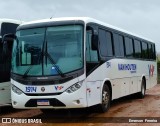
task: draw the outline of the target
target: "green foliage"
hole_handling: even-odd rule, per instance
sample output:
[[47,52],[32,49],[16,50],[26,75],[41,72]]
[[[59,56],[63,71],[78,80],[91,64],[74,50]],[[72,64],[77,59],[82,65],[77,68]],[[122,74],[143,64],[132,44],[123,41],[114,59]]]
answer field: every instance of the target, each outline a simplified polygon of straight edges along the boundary
[[157,62],[157,77],[158,81],[157,79],[159,85],[160,81],[160,61],[158,59]]

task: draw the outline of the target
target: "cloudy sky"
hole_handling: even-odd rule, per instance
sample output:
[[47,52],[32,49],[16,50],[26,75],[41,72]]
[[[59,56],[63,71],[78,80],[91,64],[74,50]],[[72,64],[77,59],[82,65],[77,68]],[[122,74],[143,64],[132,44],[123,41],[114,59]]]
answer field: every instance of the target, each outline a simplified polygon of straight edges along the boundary
[[137,34],[146,38],[148,38],[152,40],[156,43],[158,53],[159,51],[160,53],[160,0],[0,0],[0,18],[9,18],[16,19],[24,21],[30,21],[34,20],[47,18],[54,17],[88,16],[89,17],[95,18],[104,22],[124,29]]

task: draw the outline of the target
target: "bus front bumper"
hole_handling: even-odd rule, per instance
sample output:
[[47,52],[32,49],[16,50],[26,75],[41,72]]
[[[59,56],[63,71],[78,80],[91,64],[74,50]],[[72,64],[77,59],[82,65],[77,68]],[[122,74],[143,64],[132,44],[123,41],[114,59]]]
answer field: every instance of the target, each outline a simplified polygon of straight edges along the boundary
[[11,91],[12,103],[13,108],[17,108],[21,109],[26,108],[24,109],[39,108],[52,108],[56,109],[69,108],[82,108],[87,107],[86,93],[82,93],[82,89],[80,89],[72,93],[63,92],[63,93],[59,95],[41,96],[29,96],[23,93],[20,95],[16,94],[15,92]]

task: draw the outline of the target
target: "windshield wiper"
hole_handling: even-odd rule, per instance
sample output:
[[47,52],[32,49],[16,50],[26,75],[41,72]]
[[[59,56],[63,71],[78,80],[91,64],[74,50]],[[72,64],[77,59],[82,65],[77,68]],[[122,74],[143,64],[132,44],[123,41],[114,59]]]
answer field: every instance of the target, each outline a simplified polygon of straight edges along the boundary
[[[27,76],[27,75],[33,66],[34,65],[29,66],[28,68],[23,75],[23,78],[26,78]],[[40,58],[42,58],[42,70],[43,68],[43,62],[44,52],[43,54],[44,50],[44,42],[42,46],[42,51],[40,55]],[[43,70],[41,71],[43,72]],[[43,75],[43,73],[41,74]]]
[[33,66],[29,66],[23,75],[23,78],[26,78],[27,76],[27,75]]
[[[61,77],[65,77],[64,72],[63,74],[59,67],[57,67],[55,62],[48,52],[47,51],[47,40],[46,42],[46,46],[43,45],[45,45],[43,42],[42,51],[40,57],[41,59],[42,57],[42,76],[44,71],[44,65],[43,67],[44,63],[44,59],[43,59],[45,55],[45,61],[47,66],[47,56],[48,58],[54,67],[55,69]],[[32,65],[30,66],[29,66],[23,75],[23,78],[27,77],[27,75],[32,68],[34,66]],[[45,46],[45,51],[44,49]]]
[[47,40],[46,42],[45,51],[44,55],[46,56],[46,64],[47,62],[47,56],[48,58],[54,67],[55,69],[61,77],[65,77],[64,73],[60,70],[60,68],[56,66],[56,64],[54,60],[47,51]]

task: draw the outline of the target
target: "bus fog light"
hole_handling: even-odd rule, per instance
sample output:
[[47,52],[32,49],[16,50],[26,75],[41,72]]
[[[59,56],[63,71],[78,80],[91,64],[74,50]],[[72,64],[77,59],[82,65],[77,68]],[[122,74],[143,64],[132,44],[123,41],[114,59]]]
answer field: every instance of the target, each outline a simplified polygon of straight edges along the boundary
[[77,90],[82,86],[82,81],[81,83],[77,83],[73,85],[66,90],[67,93],[71,93],[76,91]]
[[13,85],[12,86],[12,91],[17,94],[20,95],[23,93],[20,89]]

